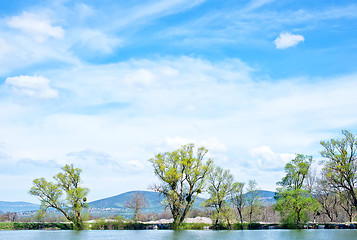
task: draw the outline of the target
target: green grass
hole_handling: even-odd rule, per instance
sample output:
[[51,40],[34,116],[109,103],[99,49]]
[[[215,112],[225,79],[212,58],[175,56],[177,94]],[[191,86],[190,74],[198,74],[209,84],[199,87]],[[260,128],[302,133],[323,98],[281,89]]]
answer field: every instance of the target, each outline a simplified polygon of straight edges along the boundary
[[0,230],[29,230],[48,229],[55,229],[68,230],[72,230],[73,228],[73,224],[71,223],[31,223],[25,222],[27,223],[11,222],[1,222],[0,225]]

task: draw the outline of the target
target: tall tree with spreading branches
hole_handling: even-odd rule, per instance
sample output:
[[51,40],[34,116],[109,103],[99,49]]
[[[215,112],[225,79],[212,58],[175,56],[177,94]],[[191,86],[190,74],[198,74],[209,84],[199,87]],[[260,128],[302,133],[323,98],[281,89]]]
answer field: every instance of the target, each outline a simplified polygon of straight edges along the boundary
[[224,170],[220,167],[216,165],[209,175],[208,182],[208,192],[211,196],[203,203],[207,207],[212,207],[214,213],[212,217],[214,221],[214,224],[217,228],[220,225],[228,224],[228,227],[231,228],[231,224],[232,212],[231,205],[228,201],[230,200],[230,193],[232,189],[233,177],[229,170]]
[[285,168],[286,176],[280,182],[276,183],[283,187],[278,189],[277,198],[277,202],[275,208],[277,210],[281,213],[282,219],[283,222],[296,227],[299,227],[301,223],[307,220],[307,212],[313,212],[318,210],[320,206],[317,201],[313,198],[311,193],[307,189],[307,185],[306,183],[312,161],[312,156],[306,156],[301,154],[297,154],[297,156],[288,163],[286,164]]
[[65,165],[62,169],[63,171],[54,176],[56,183],[49,182],[43,178],[40,178],[33,180],[33,186],[29,192],[32,195],[36,196],[40,199],[41,203],[40,211],[45,211],[49,208],[53,208],[59,211],[65,216],[67,220],[73,222],[75,228],[80,230],[84,228],[83,221],[81,215],[81,210],[88,205],[86,203],[87,199],[86,197],[90,189],[81,186],[80,174],[82,170],[71,165]]
[[149,159],[153,166],[154,172],[158,177],[160,179],[161,183],[153,187],[154,190],[164,195],[166,199],[165,205],[171,212],[174,220],[173,225],[174,228],[179,228],[183,222],[187,214],[198,195],[203,189],[212,166],[212,159],[204,160],[208,150],[203,147],[198,148],[196,152],[194,144],[188,144],[172,152],[167,152],[158,154],[153,158]]
[[325,177],[325,180],[333,187],[336,192],[347,194],[353,205],[357,210],[357,137],[348,131],[343,129],[342,133],[343,137],[340,139],[333,139],[326,141],[321,141],[321,145],[325,148],[321,152],[321,156],[325,158],[323,162],[324,164],[323,172]]

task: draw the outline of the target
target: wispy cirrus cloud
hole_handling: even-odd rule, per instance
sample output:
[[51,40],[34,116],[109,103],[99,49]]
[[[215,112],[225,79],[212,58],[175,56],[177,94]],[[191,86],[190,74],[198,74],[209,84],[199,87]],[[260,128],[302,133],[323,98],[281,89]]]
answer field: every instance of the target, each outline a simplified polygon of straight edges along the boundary
[[46,16],[36,14],[27,12],[23,12],[22,15],[16,16],[11,17],[6,21],[8,26],[12,28],[19,29],[25,33],[33,37],[36,41],[40,42],[44,42],[48,37],[60,38],[64,37],[65,32],[61,26],[54,26]]

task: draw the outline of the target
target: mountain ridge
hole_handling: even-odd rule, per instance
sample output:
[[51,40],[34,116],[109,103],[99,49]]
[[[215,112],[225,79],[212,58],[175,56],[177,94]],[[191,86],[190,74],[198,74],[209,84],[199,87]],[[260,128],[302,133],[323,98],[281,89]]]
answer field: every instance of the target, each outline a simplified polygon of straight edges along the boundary
[[[152,191],[145,191],[138,190],[134,191],[130,191],[126,192],[113,196],[92,201],[88,203],[90,212],[96,215],[97,213],[101,215],[105,214],[112,215],[120,215],[127,216],[132,215],[132,210],[124,206],[126,202],[131,196],[136,193],[143,194],[148,203],[148,206],[142,210],[142,213],[160,213],[165,211],[165,207],[161,204],[165,197],[156,192]],[[40,205],[21,201],[13,202],[0,201],[0,211],[5,212],[19,212],[36,211],[40,209]],[[264,190],[259,190],[260,192],[261,201],[266,205],[276,203],[274,198],[275,192]],[[194,203],[192,209],[196,208],[201,209],[203,208],[199,205],[207,199],[200,197],[198,197]]]

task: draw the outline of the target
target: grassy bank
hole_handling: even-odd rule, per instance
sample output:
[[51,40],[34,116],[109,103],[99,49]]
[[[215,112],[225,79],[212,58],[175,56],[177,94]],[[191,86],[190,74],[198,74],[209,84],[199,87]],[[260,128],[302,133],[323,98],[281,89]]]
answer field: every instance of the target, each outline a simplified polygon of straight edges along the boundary
[[49,229],[68,230],[72,230],[73,228],[73,224],[71,223],[37,223],[35,222],[31,223],[7,222],[0,222],[0,230],[30,230]]
[[[244,223],[242,228],[242,225],[238,223],[231,225],[230,227],[226,226],[213,226],[209,224],[203,223],[184,223],[180,229],[181,230],[202,230],[206,229],[217,230],[248,230],[271,229],[286,229],[309,228],[340,229],[347,229],[354,228],[350,225],[344,224],[312,224],[302,225],[298,227],[288,227],[285,225],[273,224],[249,223]],[[110,221],[103,219],[99,219],[94,222],[89,223],[85,223],[85,230],[135,230],[158,229],[172,229],[172,224],[151,224],[131,222],[126,222],[118,220]],[[54,229],[59,230],[73,230],[73,223],[39,223],[35,222],[31,223],[5,222],[0,222],[0,230],[50,230]]]

